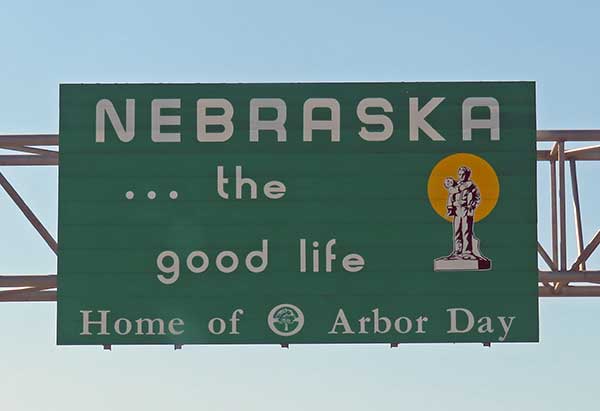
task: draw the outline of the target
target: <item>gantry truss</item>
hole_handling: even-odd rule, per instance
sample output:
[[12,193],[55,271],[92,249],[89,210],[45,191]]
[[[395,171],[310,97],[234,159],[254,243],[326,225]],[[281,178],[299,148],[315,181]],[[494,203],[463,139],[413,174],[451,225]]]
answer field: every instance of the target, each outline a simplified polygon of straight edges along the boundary
[[[600,130],[545,130],[537,132],[537,143],[546,143],[549,149],[537,149],[537,161],[549,164],[550,172],[550,216],[538,216],[539,224],[550,219],[550,237],[551,251],[547,251],[538,240],[538,255],[544,263],[539,270],[539,297],[600,296],[600,269],[589,269],[588,260],[600,243],[600,230],[596,230],[595,234],[589,242],[584,241],[582,216],[577,175],[577,163],[581,161],[600,161],[600,144],[592,145],[600,142]],[[59,162],[57,149],[59,144],[59,135],[0,135],[0,149],[12,151],[17,153],[0,155],[0,166],[58,166]],[[47,275],[0,275],[0,301],[24,302],[29,301],[56,301],[56,273]],[[58,254],[58,244],[27,204],[0,171],[0,184],[5,191],[55,254]],[[566,234],[570,230],[567,221],[567,192],[566,169],[567,165],[570,169],[570,181],[572,197],[572,207],[577,256],[571,263],[567,259],[568,242],[574,240]],[[567,148],[567,143],[577,143],[583,147]]]

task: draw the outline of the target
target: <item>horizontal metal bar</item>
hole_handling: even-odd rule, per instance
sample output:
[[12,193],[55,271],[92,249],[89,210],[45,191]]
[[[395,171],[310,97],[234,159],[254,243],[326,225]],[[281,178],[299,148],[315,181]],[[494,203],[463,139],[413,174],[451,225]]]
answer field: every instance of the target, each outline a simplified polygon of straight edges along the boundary
[[546,287],[539,287],[539,297],[600,297],[600,286],[564,286],[556,293],[550,289]]
[[7,292],[0,292],[0,302],[23,302],[44,301],[51,302],[56,301],[57,291],[33,291],[33,292],[17,294],[3,294]]
[[[537,141],[600,141],[600,130],[537,130]],[[59,138],[59,134],[13,134],[11,135],[0,135],[0,146],[14,145],[18,146],[29,145],[36,145],[53,146],[58,145]]]
[[0,287],[35,287],[52,288],[56,288],[57,282],[57,275],[0,275]]
[[58,157],[58,151],[49,150],[45,149],[38,148],[26,146],[0,146],[0,149],[2,149],[22,152],[39,155],[45,155],[51,157]]
[[537,150],[537,160],[540,161],[546,161],[550,160],[550,150]]
[[600,145],[596,145],[594,146],[590,146],[572,149],[565,151],[566,158],[569,160],[574,160],[593,161],[600,160]]
[[537,141],[600,141],[600,130],[537,130]]
[[569,282],[585,282],[600,283],[600,271],[539,271],[539,282],[560,282],[564,281]]
[[0,146],[39,146],[37,145],[46,146],[57,146],[58,144],[59,138],[58,134],[21,134],[17,135],[0,135]]
[[[540,142],[549,141],[600,141],[600,130],[538,130],[536,140]],[[13,135],[0,135],[0,147],[7,146],[59,146],[59,134],[15,134]]]
[[0,155],[0,166],[37,166],[58,165],[58,156],[36,155]]
[[[591,146],[577,149],[565,150],[565,160],[590,161],[600,161],[600,146]],[[557,160],[557,156],[553,152],[552,150],[537,150],[537,160],[540,161]]]
[[28,287],[24,288],[14,289],[0,291],[0,296],[7,297],[5,296],[27,295],[38,292],[47,290],[47,287]]
[[[539,297],[600,297],[600,286],[567,286],[560,289],[559,293],[555,293],[550,289],[546,287],[539,287]],[[38,291],[27,294],[9,295],[3,296],[1,291],[0,294],[0,302],[31,302],[35,301],[54,302],[56,301],[56,291]]]
[[[0,291],[0,302],[39,301],[56,301],[56,291],[36,291],[18,290],[19,294],[5,291]],[[600,296],[600,286],[570,286],[561,288],[558,294],[556,294],[546,287],[538,287],[539,297],[554,297],[567,296],[571,297],[580,296]],[[576,282],[600,282],[600,271],[586,272],[588,273],[574,272],[540,272],[540,281],[548,281],[552,282],[564,280],[564,276],[568,276],[571,283]],[[28,282],[17,284],[10,281],[8,283],[6,279],[14,276],[0,276],[2,282],[1,287],[18,287],[26,285],[34,285]],[[41,288],[55,288],[55,280],[52,282]],[[20,276],[24,278],[30,276]],[[47,276],[51,278],[57,276]]]

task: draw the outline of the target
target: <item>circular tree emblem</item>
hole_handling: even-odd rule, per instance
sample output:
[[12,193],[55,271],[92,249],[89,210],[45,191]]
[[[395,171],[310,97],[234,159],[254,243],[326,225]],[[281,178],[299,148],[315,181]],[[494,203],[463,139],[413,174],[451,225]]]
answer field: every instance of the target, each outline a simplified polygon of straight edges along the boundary
[[304,316],[301,310],[297,306],[290,304],[280,304],[271,310],[268,316],[268,324],[271,331],[280,336],[291,336],[297,334],[303,328],[304,322]]

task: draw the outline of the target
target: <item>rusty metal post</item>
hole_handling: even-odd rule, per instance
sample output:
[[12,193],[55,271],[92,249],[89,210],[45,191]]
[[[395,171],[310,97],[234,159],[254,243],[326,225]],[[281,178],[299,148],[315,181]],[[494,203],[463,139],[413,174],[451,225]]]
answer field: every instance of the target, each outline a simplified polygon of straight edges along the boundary
[[[577,177],[576,164],[575,160],[570,160],[570,169],[572,190],[573,202],[574,215],[575,221],[575,228],[578,252],[580,256],[584,248],[583,228],[582,227],[581,211],[579,198],[579,194]],[[586,266],[585,261],[575,268],[578,270],[585,270]]]

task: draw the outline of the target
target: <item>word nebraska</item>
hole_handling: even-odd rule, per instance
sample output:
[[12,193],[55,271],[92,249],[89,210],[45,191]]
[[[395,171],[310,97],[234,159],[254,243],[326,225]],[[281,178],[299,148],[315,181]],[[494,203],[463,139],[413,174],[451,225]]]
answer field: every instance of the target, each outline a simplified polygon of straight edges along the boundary
[[[197,99],[196,106],[196,139],[200,142],[227,142],[235,132],[235,122],[240,126],[239,120],[234,121],[235,112],[234,107],[229,100],[223,98]],[[286,122],[287,118],[287,106],[285,100],[278,98],[254,98],[249,101],[249,123],[241,126],[244,130],[249,130],[249,142],[258,142],[260,131],[276,132],[278,142],[287,142]],[[339,102],[334,98],[308,98],[303,105],[302,137],[304,142],[312,142],[315,129],[329,131],[331,143],[341,142],[341,110]],[[357,134],[365,141],[379,142],[388,140],[394,132],[393,107],[387,99],[375,97],[361,99],[355,110],[355,115],[362,124]],[[488,129],[491,141],[500,141],[500,105],[494,97],[468,97],[462,103],[462,141],[472,141],[472,129]],[[136,99],[125,99],[125,124],[123,124],[123,113],[118,114],[112,101],[108,99],[102,99],[96,103],[96,118],[95,141],[103,144],[106,139],[106,118],[108,118],[119,140],[126,143],[132,141],[136,134]],[[150,104],[151,141],[158,143],[181,143],[181,132],[177,129],[181,124],[181,99],[176,98],[168,99],[153,99]],[[428,122],[427,117],[444,102],[445,97],[435,97],[423,102],[417,97],[409,97],[408,123],[409,141],[418,141],[420,132],[433,141],[446,141],[445,137]],[[487,119],[472,118],[472,110],[479,107],[489,109],[489,115]],[[277,113],[274,119],[265,120],[260,118],[261,111],[267,109],[273,110]],[[314,110],[329,111],[328,119],[314,119]],[[168,109],[168,115],[162,111]]]

